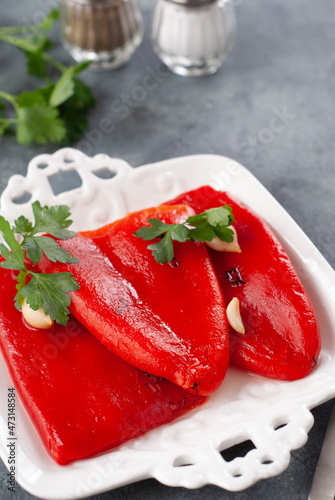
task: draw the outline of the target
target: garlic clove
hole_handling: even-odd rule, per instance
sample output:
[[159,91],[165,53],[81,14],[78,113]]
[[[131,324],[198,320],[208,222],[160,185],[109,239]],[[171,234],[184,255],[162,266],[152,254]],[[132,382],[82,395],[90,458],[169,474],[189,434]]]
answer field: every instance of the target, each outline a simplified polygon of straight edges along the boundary
[[232,242],[226,242],[221,240],[216,236],[213,240],[204,242],[208,245],[208,246],[214,250],[224,252],[236,252],[240,253],[241,249],[238,242],[237,232],[233,226],[229,226],[229,227],[233,232],[234,233]]
[[37,310],[33,310],[26,301],[25,297],[22,306],[22,314],[26,322],[31,326],[40,329],[49,329],[53,327],[54,323],[50,316],[45,314],[43,308]]
[[245,333],[245,329],[243,323],[240,312],[240,303],[238,298],[234,297],[230,302],[227,307],[226,309],[228,322],[233,329],[239,333],[243,334]]

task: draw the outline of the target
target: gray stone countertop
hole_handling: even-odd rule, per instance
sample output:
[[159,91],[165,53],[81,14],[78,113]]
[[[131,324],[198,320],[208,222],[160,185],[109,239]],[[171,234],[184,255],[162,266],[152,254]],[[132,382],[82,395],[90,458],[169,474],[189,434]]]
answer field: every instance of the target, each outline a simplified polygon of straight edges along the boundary
[[[125,159],[134,167],[173,157],[202,153],[214,153],[232,157],[246,166],[264,185],[293,217],[333,267],[335,267],[334,241],[335,185],[335,51],[335,3],[331,0],[295,0],[260,0],[236,2],[237,30],[236,45],[216,75],[199,78],[184,78],[168,72],[153,52],[149,35],[152,4],[151,0],[142,0],[140,4],[144,18],[146,31],[144,40],[129,63],[116,71],[100,72],[86,71],[81,78],[93,88],[98,103],[90,114],[89,127],[82,139],[73,145],[90,156],[101,153]],[[313,410],[315,422],[306,445],[293,453],[289,467],[281,475],[261,482],[242,492],[234,493],[210,486],[195,490],[165,487],[154,480],[147,480],[95,496],[96,500],[146,499],[157,500],[179,499],[276,500],[307,500],[332,403],[328,402]],[[54,152],[58,146],[19,146],[13,136],[0,137],[0,193],[14,173],[25,174],[29,161],[38,154]],[[0,89],[14,94],[35,87],[39,82],[27,76],[22,55],[0,41]],[[24,24],[40,17],[55,1],[31,0],[27,3],[2,0],[0,7],[0,25]],[[162,71],[155,89],[146,91],[145,98],[140,101],[132,100],[125,119],[121,119],[116,103],[125,103],[149,71]],[[34,498],[18,486],[14,495],[6,486],[6,468],[0,463],[0,498],[26,500]],[[64,63],[72,61],[60,46],[57,31],[53,31],[55,52]],[[102,118],[110,118],[116,127],[111,133],[101,132]],[[279,116],[283,127],[274,127],[274,118]]]

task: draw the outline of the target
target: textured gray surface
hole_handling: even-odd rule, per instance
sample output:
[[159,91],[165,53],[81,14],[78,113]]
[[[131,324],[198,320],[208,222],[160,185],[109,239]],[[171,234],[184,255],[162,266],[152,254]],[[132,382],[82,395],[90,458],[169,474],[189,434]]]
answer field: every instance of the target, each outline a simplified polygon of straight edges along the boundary
[[[186,79],[167,72],[152,51],[149,33],[152,0],[142,0],[141,5],[146,27],[146,37],[129,64],[114,72],[86,72],[82,78],[93,87],[98,103],[91,113],[88,133],[75,146],[90,155],[103,152],[126,160],[134,166],[182,155],[198,153],[215,153],[230,156],[244,164],[263,183],[299,224],[331,264],[335,268],[333,215],[335,211],[335,107],[334,94],[335,67],[334,38],[335,3],[331,0],[298,0],[294,1],[238,0],[237,7],[238,36],[236,46],[216,75],[197,79]],[[289,468],[279,476],[262,482],[243,492],[231,493],[210,486],[197,490],[171,489],[150,480],[100,495],[99,500],[227,499],[246,500],[307,499],[331,405],[327,403],[314,410],[316,421],[306,445],[293,453]],[[37,147],[24,147],[16,144],[14,137],[0,138],[0,193],[13,173],[25,174],[28,162],[37,154],[56,151],[56,146]],[[34,87],[38,82],[26,77],[22,56],[1,42],[0,47],[0,89],[14,93]],[[24,23],[32,19],[38,20],[45,6],[56,2],[2,0],[0,7],[0,24],[5,25]],[[33,498],[18,487],[15,494],[6,490],[6,469],[0,464],[0,497],[5,500]],[[155,88],[145,93],[135,89],[143,86],[143,78],[158,66],[162,71]],[[107,133],[101,132],[102,118],[113,120],[116,129]],[[55,30],[56,52],[65,62],[70,60],[59,46]],[[141,102],[131,97],[130,104],[124,104],[130,96],[141,96]]]

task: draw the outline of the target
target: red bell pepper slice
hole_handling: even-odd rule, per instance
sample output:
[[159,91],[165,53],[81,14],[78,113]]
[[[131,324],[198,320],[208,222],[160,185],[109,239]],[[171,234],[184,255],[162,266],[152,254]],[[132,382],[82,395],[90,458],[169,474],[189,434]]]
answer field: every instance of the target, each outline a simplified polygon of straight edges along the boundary
[[119,358],[106,348],[75,319],[71,316],[66,327],[57,324],[48,332],[27,326],[22,318],[21,312],[15,309],[13,300],[17,273],[0,268],[0,345],[14,384],[28,413],[49,453],[58,463],[63,465],[76,460],[86,458],[110,449],[155,427],[171,421],[205,401],[203,397],[190,393],[167,381],[141,372]]
[[320,350],[320,334],[317,319],[311,302],[285,251],[267,224],[258,216],[236,199],[227,193],[218,192],[207,185],[200,188],[181,195],[167,203],[174,204],[186,203],[199,213],[211,208],[227,204],[232,207],[235,219],[234,226],[237,232],[242,253],[218,252],[210,249],[209,253],[220,282],[224,297],[227,304],[235,297],[239,298],[241,315],[245,328],[245,334],[238,333],[230,327],[230,358],[232,363],[262,375],[279,379],[294,380],[305,376],[316,366]]
[[133,213],[124,218],[98,230],[78,234],[72,239],[57,242],[80,260],[78,264],[53,264],[43,259],[38,267],[42,272],[71,271],[81,286],[72,296],[71,311],[100,341],[125,360],[142,370],[154,375],[163,377],[187,389],[206,395],[215,391],[221,383],[227,370],[229,354],[228,339],[228,329],[222,293],[206,249],[204,245],[190,242],[175,244],[175,265],[157,263],[148,249],[148,243],[133,234],[141,226],[148,225],[148,218],[157,217],[169,224],[184,222],[194,211],[183,204],[177,207],[161,207],[148,209]]

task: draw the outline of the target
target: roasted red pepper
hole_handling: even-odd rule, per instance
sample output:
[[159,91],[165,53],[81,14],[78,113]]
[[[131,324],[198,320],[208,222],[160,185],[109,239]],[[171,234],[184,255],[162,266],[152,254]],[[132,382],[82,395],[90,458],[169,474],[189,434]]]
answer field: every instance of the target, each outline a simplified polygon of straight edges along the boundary
[[0,268],[0,345],[14,384],[31,419],[36,427],[45,446],[53,458],[61,465],[91,456],[116,446],[151,429],[174,419],[203,402],[205,398],[192,394],[165,380],[141,372],[119,358],[106,348],[76,320],[71,316],[66,327],[57,325],[47,332],[30,327],[25,324],[20,311],[15,309],[13,300],[17,273]]
[[44,258],[38,268],[44,272],[71,271],[80,285],[80,290],[72,295],[71,311],[99,340],[121,357],[138,368],[154,375],[161,376],[187,389],[206,395],[211,393],[219,387],[226,373],[229,355],[228,330],[222,293],[206,249],[202,244],[188,242],[175,245],[175,261],[170,265],[158,264],[147,247],[149,243],[136,237],[133,233],[143,225],[148,225],[148,218],[157,217],[168,223],[180,223],[193,213],[192,209],[184,205],[177,207],[160,207],[139,211],[96,231],[82,233],[71,239],[58,242],[79,260],[79,264],[52,264]]
[[230,358],[232,363],[268,377],[291,380],[304,377],[316,366],[320,350],[320,335],[317,319],[310,300],[298,276],[282,246],[266,223],[255,214],[227,193],[217,192],[207,185],[200,188],[181,195],[167,203],[172,204],[186,203],[199,213],[211,208],[227,204],[232,207],[235,218],[234,226],[237,232],[241,253],[218,252],[210,249],[210,255],[220,282],[227,305],[235,297],[239,298],[241,315],[245,328],[245,334],[238,333],[230,327]]

